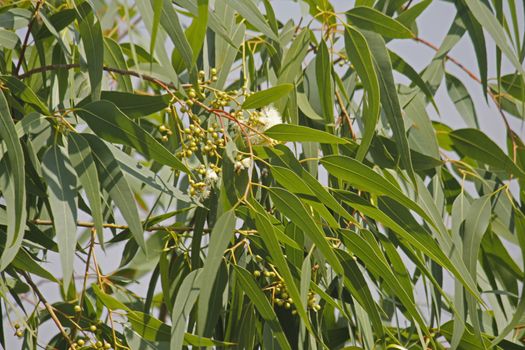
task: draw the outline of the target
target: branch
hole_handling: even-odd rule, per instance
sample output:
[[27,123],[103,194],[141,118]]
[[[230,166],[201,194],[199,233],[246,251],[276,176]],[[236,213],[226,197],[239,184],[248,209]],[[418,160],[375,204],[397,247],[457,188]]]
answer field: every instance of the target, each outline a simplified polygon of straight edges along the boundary
[[42,6],[44,1],[42,0],[38,0],[30,22],[29,22],[26,34],[25,33],[24,41],[22,45],[18,62],[13,75],[17,76],[23,62],[26,49],[28,44],[29,36],[31,32],[34,23],[38,15],[40,7]]
[[[105,71],[119,74],[124,75],[134,76],[142,79],[148,81],[152,82],[162,87],[167,90],[172,89],[176,89],[175,84],[163,82],[156,78],[152,76],[144,74],[134,71],[115,68],[104,66],[103,69]],[[18,75],[18,79],[24,79],[38,73],[62,69],[66,69],[67,70],[82,67],[77,62],[72,64],[55,64],[42,66],[28,71],[22,74]]]
[[52,307],[40,291],[27,272],[21,270],[21,273],[24,277],[28,284],[29,284],[40,301],[42,302],[49,313],[52,319],[57,326],[60,332],[70,345],[74,344],[71,339],[67,333],[59,320],[56,315]]
[[[152,226],[144,229],[146,231],[161,231],[163,230],[179,232],[186,232],[193,231],[195,227],[187,226],[189,227],[169,226]],[[129,228],[129,226],[125,225],[114,224],[108,223],[101,225],[105,228],[121,229],[124,230]],[[37,219],[29,222],[36,225],[53,225],[53,221],[49,220],[44,220]],[[81,227],[94,228],[96,224],[89,222],[78,221],[76,226]],[[204,232],[208,233],[211,232],[211,229],[204,229]]]
[[[512,130],[509,123],[505,115],[497,98],[492,89],[488,87],[486,92],[488,93],[496,106],[498,111],[502,118],[507,130],[513,131]],[[478,83],[482,84],[481,79],[477,76],[470,70],[455,58],[447,54],[445,55],[446,59],[452,62],[467,74],[471,78]],[[415,36],[414,40],[423,44],[431,48],[437,52],[439,51],[439,47],[424,39]],[[512,138],[512,142],[515,142],[514,138]]]
[[[461,69],[474,80],[479,83],[481,84],[482,83],[480,78],[479,78],[471,71],[465,66],[455,58],[447,54],[446,56],[445,54],[446,59],[450,61],[460,68]],[[437,52],[441,49],[440,48],[428,41],[424,39],[415,36],[414,40],[423,44]]]

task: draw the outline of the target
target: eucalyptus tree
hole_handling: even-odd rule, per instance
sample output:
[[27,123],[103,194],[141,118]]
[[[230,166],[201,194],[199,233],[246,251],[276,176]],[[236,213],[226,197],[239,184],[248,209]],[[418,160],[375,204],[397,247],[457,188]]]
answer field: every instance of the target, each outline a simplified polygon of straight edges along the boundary
[[[232,0],[68,1],[4,1],[0,8],[0,311],[0,342],[5,349],[177,349],[195,347],[281,349],[524,349],[525,157],[523,130],[514,127],[525,119],[523,4],[518,1],[460,0],[448,3],[454,19],[442,43],[433,43],[418,35],[419,16],[432,10],[431,0],[355,0],[333,6],[329,0],[298,0],[288,6],[304,10],[289,17],[276,13],[278,1]],[[419,49],[435,49],[435,55],[420,72],[408,63],[415,52],[396,53],[391,45],[401,41],[420,42]],[[429,116],[441,113],[437,90],[445,89],[467,128],[458,128]],[[460,40],[469,40],[477,62],[461,62],[450,53]],[[482,116],[505,130],[506,142],[496,142],[479,129]],[[466,79],[475,81],[483,100],[477,101],[466,86]],[[474,106],[481,103],[492,107],[493,115],[478,115]]]

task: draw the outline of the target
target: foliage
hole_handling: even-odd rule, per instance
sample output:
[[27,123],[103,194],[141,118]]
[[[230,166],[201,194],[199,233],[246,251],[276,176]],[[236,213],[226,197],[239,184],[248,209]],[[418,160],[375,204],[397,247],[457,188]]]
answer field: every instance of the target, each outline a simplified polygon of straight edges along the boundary
[[[5,1],[0,8],[0,310],[0,343],[5,348],[48,348],[179,349],[186,347],[286,349],[459,349],[524,349],[525,159],[525,142],[509,121],[524,120],[525,89],[523,21],[519,1],[452,0],[456,18],[439,48],[419,37],[416,21],[432,1],[356,0],[337,13],[329,0],[296,1],[309,12],[286,21],[277,20],[274,2],[249,0],[49,1]],[[464,79],[475,79],[494,111],[507,132],[506,148],[484,134]],[[417,72],[404,57],[390,50],[392,40],[417,41],[437,51],[425,70]],[[434,98],[439,87],[445,88],[468,128],[459,129],[431,119],[429,110],[441,110]],[[449,54],[462,37],[469,38],[478,61],[464,65]],[[495,61],[497,73],[489,78],[488,61]],[[452,65],[464,70],[461,76],[453,76]],[[490,43],[496,44],[495,57],[488,56]],[[508,61],[511,73],[501,68]]]

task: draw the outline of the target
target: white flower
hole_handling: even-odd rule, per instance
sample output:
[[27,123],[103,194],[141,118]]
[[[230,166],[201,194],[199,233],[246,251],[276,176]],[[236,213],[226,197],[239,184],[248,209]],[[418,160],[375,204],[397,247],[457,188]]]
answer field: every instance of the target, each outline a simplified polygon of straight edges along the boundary
[[198,192],[198,198],[201,202],[208,198],[211,192],[210,191],[207,187],[205,187],[201,189],[202,190]]
[[243,159],[234,163],[234,168],[236,172],[242,171],[242,170],[250,168],[252,164],[252,159],[250,158],[245,158]]
[[241,160],[241,163],[243,167],[247,169],[251,167],[252,163],[252,159],[248,157],[249,158],[245,158]]
[[212,185],[218,181],[218,177],[217,173],[213,170],[209,168],[206,170],[205,179],[205,183],[209,185]]
[[262,131],[264,131],[274,126],[282,123],[282,118],[278,110],[271,106],[266,106],[268,107],[264,107],[261,111],[261,115],[259,118],[259,123],[260,121],[262,127]]
[[236,161],[234,164],[234,168],[236,172],[243,170],[244,168],[243,164],[239,161]]

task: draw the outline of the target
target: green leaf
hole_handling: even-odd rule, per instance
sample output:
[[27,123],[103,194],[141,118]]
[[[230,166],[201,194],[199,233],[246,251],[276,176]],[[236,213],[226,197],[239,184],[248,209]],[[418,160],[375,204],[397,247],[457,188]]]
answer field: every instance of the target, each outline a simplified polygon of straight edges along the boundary
[[[477,281],[477,265],[480,249],[481,242],[490,222],[491,212],[491,202],[492,194],[489,194],[473,201],[468,211],[465,219],[463,239],[463,259],[472,277]],[[466,295],[467,303],[471,321],[477,336],[481,338],[481,325],[477,313],[477,308],[476,301],[472,295]]]
[[449,133],[450,139],[452,140],[453,146],[456,149],[462,154],[482,163],[486,164],[498,170],[502,170],[506,172],[525,179],[525,172],[518,167],[501,149],[501,148],[484,133],[476,129],[459,129]]
[[[275,264],[280,274],[283,278],[290,295],[296,305],[296,309],[302,320],[305,324],[307,329],[313,334],[313,330],[311,324],[308,318],[307,311],[301,297],[301,295],[290,269],[281,249],[272,224],[263,209],[263,213],[259,211],[254,212],[257,229],[272,259],[273,264]],[[259,210],[263,208],[259,204]]]
[[49,271],[41,265],[41,262],[36,262],[31,256],[25,249],[20,249],[15,257],[12,262],[13,266],[22,271],[25,271],[43,278],[53,282],[59,283],[58,279]]
[[389,50],[389,54],[392,64],[393,68],[407,77],[423,92],[426,97],[432,104],[435,110],[439,113],[439,110],[436,103],[434,99],[433,93],[429,86],[423,79],[420,74],[402,58],[392,51]]
[[272,174],[277,182],[291,192],[299,196],[309,205],[325,219],[330,226],[335,228],[340,227],[338,223],[320,200],[316,198],[315,194],[303,180],[294,172],[287,168],[273,165],[271,168]]
[[432,0],[424,0],[406,9],[400,13],[396,20],[407,27],[410,27],[427,7],[432,3]]
[[73,276],[73,269],[76,246],[77,224],[77,206],[76,202],[77,194],[77,179],[74,171],[69,159],[65,153],[65,150],[57,145],[53,145],[42,157],[42,169],[47,186],[47,190],[51,211],[53,218],[53,226],[55,231],[60,257],[64,282],[64,290],[68,288]]
[[250,1],[245,1],[227,0],[228,5],[234,9],[251,24],[261,32],[273,40],[278,41],[279,39],[273,31],[266,20],[257,7],[254,2]]
[[179,159],[152,136],[117,108],[113,103],[106,101],[96,101],[88,104],[76,110],[80,117],[87,122],[91,129],[99,136],[107,141],[126,145],[134,148],[141,153],[148,159],[154,159],[160,163],[185,172],[190,172],[187,168]]
[[12,95],[18,98],[32,106],[35,110],[45,115],[51,115],[47,107],[31,88],[16,78],[12,76],[0,76],[0,80],[2,80],[10,91]]
[[[187,39],[180,23],[178,15],[173,6],[172,2],[168,0],[163,0],[162,13],[160,19],[160,23],[166,31],[171,39],[176,49],[182,57],[184,64],[189,71],[191,71],[193,67],[193,54],[192,49]],[[154,7],[154,0],[150,0],[153,2]]]
[[400,238],[410,244],[418,251],[420,251],[432,259],[437,263],[452,272],[457,279],[473,294],[477,296],[477,289],[473,287],[475,284],[469,282],[473,279],[465,277],[461,272],[465,269],[455,266],[440,247],[436,243],[429,234],[417,231],[409,232],[392,218],[362,198],[348,191],[341,190],[337,190],[336,195],[349,204],[352,208],[377,221],[396,232]]
[[360,32],[348,26],[345,31],[345,44],[346,52],[350,60],[353,64],[365,88],[367,96],[367,102],[365,105],[363,113],[365,126],[362,137],[361,143],[356,156],[357,160],[363,160],[367,153],[374,135],[376,126],[379,119],[380,107],[380,94],[379,81],[373,63],[372,54],[365,38]]
[[327,170],[330,174],[337,177],[362,190],[378,195],[385,195],[395,200],[399,203],[413,210],[423,217],[428,222],[433,224],[433,222],[426,212],[413,201],[404,194],[393,184],[372,169],[358,161],[349,157],[343,156],[328,156],[321,159],[321,163]]
[[109,148],[104,142],[94,135],[90,134],[80,134],[89,144],[91,148],[93,157],[97,166],[98,176],[101,181],[101,185],[109,194],[111,198],[119,209],[129,227],[130,231],[138,245],[146,252],[146,247],[143,233],[144,233],[135,202],[133,194],[123,174],[120,166]]
[[525,71],[519,59],[512,49],[507,40],[504,29],[498,21],[486,3],[476,0],[464,0],[473,15],[481,25],[492,37],[496,45],[500,48],[515,68],[515,69],[521,73],[523,78],[525,75]]
[[357,6],[346,12],[347,17],[350,22],[360,28],[365,30],[369,30],[390,38],[411,38],[414,36],[410,30],[401,23],[394,19],[371,7]]
[[233,265],[233,268],[235,272],[242,290],[246,293],[257,309],[262,318],[266,321],[272,330],[273,334],[282,349],[292,349],[277,317],[267,298],[253,279],[252,275],[246,270],[239,266]]
[[[308,52],[311,32],[308,30],[303,30],[294,40],[289,48],[283,56],[278,77],[278,84],[282,84],[286,83],[295,84],[297,78],[303,71],[302,63]],[[288,99],[287,97],[284,97],[275,103],[275,107],[281,112],[285,109]]]
[[325,120],[329,123],[333,123],[334,119],[333,111],[334,107],[334,100],[332,72],[332,65],[331,58],[328,47],[323,39],[320,42],[315,60],[315,66],[317,86],[320,92],[319,96],[321,101],[322,112]]
[[198,305],[198,313],[197,317],[199,330],[199,335],[206,324],[210,299],[212,291],[219,267],[227,247],[234,234],[235,224],[236,219],[234,210],[233,209],[224,213],[219,217],[212,230],[209,243],[208,254],[204,263],[200,277],[201,281],[206,281],[201,284]]
[[18,43],[19,39],[17,34],[15,32],[0,28],[0,45],[3,47],[11,50],[15,48]]
[[193,307],[198,298],[201,285],[198,280],[200,271],[199,269],[191,272],[185,277],[177,293],[173,307],[171,316],[173,325],[171,331],[171,339],[170,346],[172,350],[177,350],[182,349],[184,344],[183,339],[183,335],[184,333],[190,318],[190,314]]
[[[107,66],[118,69],[124,70],[128,70],[128,67],[124,57],[123,51],[118,43],[110,38],[104,38],[104,62]],[[130,76],[122,74],[116,74],[115,78],[118,83],[120,88],[125,92],[131,93],[133,91],[133,87]],[[102,92],[102,99],[104,99],[104,92]]]
[[330,133],[304,126],[288,124],[278,124],[265,131],[264,134],[275,140],[281,141],[304,142],[316,142],[330,144],[344,144],[351,143],[351,141],[339,137]]
[[[106,100],[111,102],[127,116],[134,119],[144,117],[163,110],[168,107],[170,99],[169,94],[161,95],[152,95],[134,94],[129,92],[115,91],[102,91],[101,96],[101,100]],[[79,107],[83,107],[86,103],[91,102],[86,100],[79,103]]]
[[[97,285],[93,285],[93,289],[97,297],[108,309],[113,310],[121,309],[127,311],[127,317],[134,331],[141,337],[146,340],[151,341],[169,342],[171,334],[171,327],[158,319],[154,317],[139,311],[133,310],[115,298],[103,292]],[[199,337],[192,334],[184,333],[184,345],[199,346],[207,347],[208,346],[222,346],[220,347],[235,345],[232,343],[218,341],[203,337]]]
[[88,200],[90,204],[91,213],[98,238],[100,244],[104,248],[103,223],[103,218],[101,202],[100,184],[95,163],[88,143],[82,136],[71,132],[68,136],[68,151],[71,163],[76,172],[78,178],[85,191]]
[[405,130],[402,113],[393,76],[391,63],[388,52],[386,48],[384,40],[378,35],[370,32],[365,32],[364,34],[372,52],[374,53],[373,57],[378,73],[381,96],[381,104],[388,121],[391,127],[401,160],[413,183],[416,184],[415,176],[410,155],[410,150]]
[[374,329],[376,330],[378,337],[383,337],[385,332],[380,316],[380,310],[373,298],[369,287],[356,262],[350,254],[345,251],[340,249],[335,249],[336,253],[341,261],[345,271],[343,278],[344,285],[361,306],[365,309]]
[[209,7],[208,0],[198,0],[198,15],[194,19],[187,31],[187,37],[190,45],[192,49],[193,53],[194,61],[198,58],[204,42],[208,25],[208,21]]
[[380,254],[380,249],[378,245],[375,249],[371,244],[378,244],[373,237],[367,241],[354,232],[350,231],[342,231],[344,239],[345,245],[348,245],[349,250],[357,256],[367,267],[374,275],[383,279],[391,293],[395,294],[406,309],[409,315],[418,323],[426,334],[428,331],[426,324],[416,307],[412,290],[406,290],[393,273],[384,255]]
[[84,47],[87,62],[89,77],[91,88],[91,96],[93,101],[99,100],[102,86],[103,69],[104,47],[104,42],[100,23],[94,16],[93,11],[87,15],[83,17],[79,24],[79,31]]
[[298,107],[305,116],[313,120],[318,121],[323,121],[323,117],[322,117],[315,111],[311,105],[308,100],[308,98],[305,93],[297,92],[297,103]]
[[461,81],[454,76],[450,74],[446,74],[447,91],[451,99],[454,103],[460,115],[466,123],[468,128],[479,128],[478,118],[477,117],[474,103],[468,91]]
[[18,138],[14,123],[4,93],[0,90],[0,137],[5,143],[5,150],[0,145],[0,149],[3,153],[2,161],[6,160],[3,168],[0,184],[3,195],[7,205],[7,212],[8,216],[7,223],[6,249],[3,248],[0,259],[0,271],[4,269],[12,260],[16,255],[20,246],[25,228],[26,214],[25,160],[22,147]]
[[308,236],[324,256],[336,273],[342,274],[343,270],[341,264],[335,255],[332,248],[328,242],[324,233],[319,224],[315,222],[298,197],[284,189],[275,187],[270,189],[272,199],[277,209],[286,216]]
[[294,86],[291,84],[281,84],[270,88],[254,93],[246,98],[242,105],[242,109],[255,109],[265,107],[289,94],[293,89]]
[[153,17],[151,33],[150,49],[149,52],[151,57],[153,57],[153,55],[156,43],[158,30],[163,7],[163,0],[152,0],[151,3],[153,11]]

